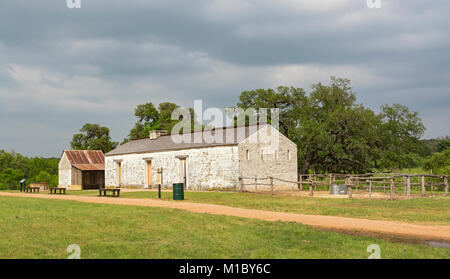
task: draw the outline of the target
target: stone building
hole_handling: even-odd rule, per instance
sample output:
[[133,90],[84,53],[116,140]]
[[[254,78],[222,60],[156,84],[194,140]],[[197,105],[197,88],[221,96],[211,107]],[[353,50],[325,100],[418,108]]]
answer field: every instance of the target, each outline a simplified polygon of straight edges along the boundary
[[105,164],[104,155],[101,150],[65,150],[62,154],[59,164],[59,187],[62,187],[73,190],[90,189],[97,189],[104,186],[105,176]]
[[[105,186],[148,188],[156,185],[158,172],[162,173],[162,185],[170,187],[174,183],[184,183],[186,189],[205,190],[210,189],[239,188],[239,177],[254,177],[255,175],[259,178],[270,176],[290,181],[297,181],[297,146],[269,124],[237,127],[216,128],[211,131],[196,132],[174,136],[166,135],[158,131],[152,131],[150,138],[132,140],[118,147],[105,155]],[[273,184],[278,187],[295,188],[296,184],[283,182],[275,179]],[[180,137],[185,140],[180,142]]]

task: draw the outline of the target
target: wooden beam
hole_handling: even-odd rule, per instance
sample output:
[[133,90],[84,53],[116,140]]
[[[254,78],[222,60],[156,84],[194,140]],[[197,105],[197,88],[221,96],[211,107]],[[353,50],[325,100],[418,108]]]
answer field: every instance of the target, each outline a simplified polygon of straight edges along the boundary
[[422,195],[424,198],[426,194],[425,183],[425,176],[421,176],[421,185]]
[[394,200],[394,191],[395,187],[394,183],[395,183],[393,176],[390,180],[390,199],[391,201]]
[[410,198],[411,186],[411,180],[409,176],[407,176],[407,196],[408,200]]

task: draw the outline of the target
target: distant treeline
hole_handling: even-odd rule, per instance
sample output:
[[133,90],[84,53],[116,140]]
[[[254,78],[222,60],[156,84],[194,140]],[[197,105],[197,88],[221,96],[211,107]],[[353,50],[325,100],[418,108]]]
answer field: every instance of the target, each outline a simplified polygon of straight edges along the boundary
[[27,180],[27,184],[34,182],[46,182],[50,184],[50,186],[57,186],[58,182],[58,166],[59,158],[44,158],[34,157],[30,158],[14,152],[10,153],[0,149],[0,189],[17,189],[19,185],[19,181],[24,178]]
[[[421,167],[425,170],[432,170],[436,174],[450,174],[450,137],[425,140],[421,140],[426,130],[417,112],[410,111],[408,107],[398,104],[382,106],[379,113],[356,102],[356,96],[353,92],[349,80],[332,77],[330,84],[314,83],[311,92],[298,88],[281,86],[275,89],[259,89],[242,92],[235,107],[245,109],[254,108],[257,115],[259,108],[279,108],[279,127],[281,132],[298,145],[298,164],[300,173],[358,173],[392,171],[400,169]],[[18,187],[20,179],[26,178],[28,182],[47,182],[52,186],[58,185],[58,158],[28,158],[16,153],[10,153],[0,150],[0,189]],[[150,130],[162,129],[170,131],[181,119],[173,120],[171,116],[173,110],[179,108],[177,104],[165,102],[155,106],[151,101],[137,106],[134,112],[137,121],[123,142],[135,139],[148,137]],[[105,154],[115,148],[119,143],[111,141],[109,128],[94,124],[86,123],[74,137],[70,144],[73,149],[102,150]],[[186,108],[192,116],[190,120],[195,119],[193,108]],[[267,119],[271,123],[271,113]]]

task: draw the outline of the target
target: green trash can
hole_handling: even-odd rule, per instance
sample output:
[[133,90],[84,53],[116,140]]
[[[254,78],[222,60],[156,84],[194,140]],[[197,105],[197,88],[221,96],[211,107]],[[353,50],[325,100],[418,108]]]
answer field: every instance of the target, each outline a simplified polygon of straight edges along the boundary
[[184,200],[184,183],[174,183],[173,186],[173,200]]

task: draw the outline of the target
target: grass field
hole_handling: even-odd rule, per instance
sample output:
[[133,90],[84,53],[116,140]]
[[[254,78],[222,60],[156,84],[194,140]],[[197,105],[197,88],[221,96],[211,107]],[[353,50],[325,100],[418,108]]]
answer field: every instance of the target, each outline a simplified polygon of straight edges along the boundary
[[[439,196],[390,201],[386,200],[347,199],[304,197],[295,196],[279,193],[273,196],[269,193],[244,193],[222,192],[191,192],[187,191],[185,194],[185,202],[192,202],[225,205],[236,207],[274,211],[321,215],[339,216],[380,220],[387,220],[430,225],[450,225],[450,197]],[[144,198],[157,199],[157,192],[153,191],[140,191],[138,192],[125,192],[121,193],[121,198]],[[93,190],[83,190],[81,191],[67,191],[67,195],[93,196],[97,196],[99,191]],[[165,200],[172,200],[172,191],[162,191],[162,198]]]
[[68,258],[67,245],[76,244],[81,247],[81,258],[367,258],[369,254],[366,250],[369,244],[378,244],[381,248],[381,258],[450,258],[450,249],[436,248],[423,245],[392,243],[385,240],[341,234],[316,230],[306,226],[294,223],[269,222],[231,217],[190,213],[178,210],[129,206],[93,204],[70,201],[47,200],[28,198],[0,197],[0,258]]
[[[274,211],[337,216],[382,220],[390,220],[422,224],[445,225],[450,225],[450,196],[446,197],[441,196],[392,201],[384,200],[352,199],[318,198],[292,196],[280,194],[274,195],[263,193],[242,193],[220,192],[185,192],[185,201],[192,202],[226,205],[236,207]],[[132,198],[157,198],[157,192],[151,191],[143,192],[127,192],[121,193],[121,197]],[[79,195],[96,196],[99,191],[67,191],[71,195]],[[162,192],[162,198],[168,200],[172,200],[172,192]]]

